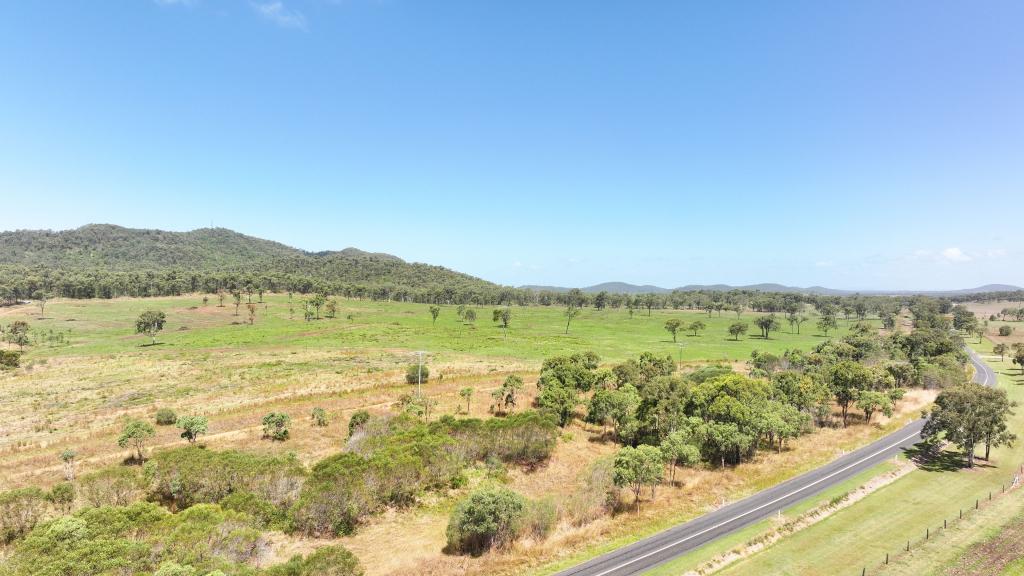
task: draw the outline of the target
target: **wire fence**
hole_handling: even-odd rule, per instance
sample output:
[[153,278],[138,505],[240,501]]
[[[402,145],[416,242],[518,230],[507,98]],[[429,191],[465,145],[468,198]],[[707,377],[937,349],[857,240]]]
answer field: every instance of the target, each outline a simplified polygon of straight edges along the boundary
[[950,511],[950,515],[933,525],[923,527],[914,537],[906,539],[905,544],[890,552],[886,552],[883,558],[879,558],[877,563],[872,565],[865,564],[859,572],[860,576],[866,576],[884,573],[887,566],[910,554],[923,544],[933,539],[941,537],[942,533],[983,510],[995,504],[1004,496],[1020,486],[1022,475],[1024,475],[1024,464],[1017,467],[1011,479],[986,493],[980,495],[971,502],[967,502],[965,507]]

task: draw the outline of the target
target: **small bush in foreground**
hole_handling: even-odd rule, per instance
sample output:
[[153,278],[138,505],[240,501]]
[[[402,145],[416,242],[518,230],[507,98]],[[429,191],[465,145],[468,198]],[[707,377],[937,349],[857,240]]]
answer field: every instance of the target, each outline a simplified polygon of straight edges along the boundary
[[452,552],[479,555],[493,548],[501,548],[511,543],[516,537],[523,526],[524,514],[527,508],[527,500],[520,495],[506,488],[483,488],[472,493],[468,497],[457,504],[450,517],[446,532],[448,547]]

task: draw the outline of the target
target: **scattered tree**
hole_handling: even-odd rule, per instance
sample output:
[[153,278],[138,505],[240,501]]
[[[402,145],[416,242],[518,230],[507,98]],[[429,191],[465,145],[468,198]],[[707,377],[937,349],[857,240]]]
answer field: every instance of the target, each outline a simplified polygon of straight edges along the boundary
[[472,387],[465,387],[459,390],[459,395],[466,403],[466,414],[470,414],[470,405],[474,390]]
[[651,486],[653,495],[654,487],[663,479],[663,456],[659,448],[647,445],[641,445],[635,448],[628,446],[621,448],[615,456],[613,471],[614,485],[621,487],[628,487],[633,493],[638,514],[640,510],[640,496],[642,489],[646,486]]
[[998,343],[993,346],[993,353],[999,355],[1001,362],[1005,360],[1005,355],[1008,350],[1008,346],[1004,343]]
[[749,325],[745,322],[736,322],[731,324],[728,330],[729,334],[733,336],[734,340],[738,341],[739,337],[744,334],[748,331]]
[[690,439],[686,433],[677,430],[669,434],[662,442],[660,447],[664,460],[670,467],[670,482],[674,484],[676,471],[676,467],[690,467],[699,463],[701,457],[699,448],[689,442]]
[[74,449],[68,448],[60,453],[59,457],[63,464],[64,468],[64,473],[66,481],[73,481],[75,478],[75,462],[77,453]]
[[495,403],[496,410],[507,414],[512,412],[517,404],[518,393],[523,387],[523,381],[521,377],[513,374],[507,376],[500,388],[492,393]]
[[179,417],[176,424],[178,428],[182,429],[181,437],[186,439],[190,444],[195,443],[200,435],[208,433],[208,420],[206,416],[192,416],[185,416]]
[[702,321],[698,320],[690,323],[687,328],[691,332],[692,332],[694,337],[696,337],[698,332],[706,329],[706,324]]
[[122,448],[130,447],[134,448],[136,455],[136,460],[140,462],[144,460],[143,452],[143,448],[146,442],[155,436],[155,431],[152,425],[146,422],[138,420],[130,420],[125,425],[117,441],[118,446]]
[[831,314],[824,314],[818,319],[817,326],[819,330],[821,330],[824,335],[827,336],[830,330],[838,329],[838,323],[836,317]]
[[161,311],[146,311],[141,314],[136,321],[136,333],[145,334],[151,337],[151,344],[156,344],[156,334],[162,330],[166,321],[165,313]]
[[755,322],[761,331],[761,334],[764,339],[768,339],[771,331],[776,331],[779,329],[780,325],[774,313],[758,317]]
[[677,334],[678,330],[682,327],[682,321],[673,317],[665,322],[665,330],[669,332],[672,336],[673,342],[677,342]]
[[436,324],[436,321],[440,313],[441,309],[439,306],[433,305],[428,309],[432,318],[432,324]]
[[958,446],[965,455],[968,468],[972,468],[974,464],[976,445],[990,438],[995,442],[1012,440],[1000,436],[1006,429],[1006,420],[1009,413],[1009,402],[1003,403],[1003,408],[994,410],[996,403],[989,394],[989,389],[976,383],[965,383],[941,390],[922,430],[922,435],[926,440],[935,441],[942,438]]

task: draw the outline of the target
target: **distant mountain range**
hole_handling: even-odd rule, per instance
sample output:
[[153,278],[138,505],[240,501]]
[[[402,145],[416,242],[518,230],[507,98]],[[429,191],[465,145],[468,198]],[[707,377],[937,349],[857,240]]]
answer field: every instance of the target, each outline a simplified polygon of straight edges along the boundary
[[[65,231],[27,230],[0,232],[0,276],[7,277],[7,284],[16,284],[27,276],[25,269],[38,269],[77,278],[74,282],[90,284],[89,278],[97,274],[199,273],[214,274],[233,273],[377,287],[401,287],[415,291],[434,290],[457,291],[464,294],[479,293],[498,294],[502,287],[494,283],[440,266],[407,262],[393,255],[367,252],[353,248],[338,251],[310,252],[221,228],[209,228],[183,232],[128,228],[105,224],[96,224]],[[890,294],[967,295],[984,292],[1019,291],[1020,287],[1001,284],[992,284],[969,289],[944,291],[891,291],[879,290],[857,291],[833,289],[819,286],[797,287],[773,283],[737,286],[722,284],[680,286],[675,291],[726,291],[737,289],[752,291],[825,295]],[[637,285],[621,282],[609,282],[582,288],[585,293],[668,293],[674,289],[648,285]],[[526,288],[564,292],[571,288],[554,286],[521,286]]]
[[[847,290],[827,288],[822,286],[800,287],[790,286],[774,283],[766,283],[747,285],[731,285],[723,284],[701,285],[691,284],[672,289],[651,285],[637,285],[621,282],[608,282],[580,288],[585,293],[597,293],[603,291],[611,293],[641,294],[646,293],[669,293],[676,290],[685,292],[702,291],[721,291],[740,290],[781,293],[795,293],[834,296],[843,296],[856,294],[875,295],[904,295],[917,294],[935,296],[951,296],[966,295],[990,292],[1007,292],[1024,290],[1018,286],[1002,284],[990,284],[973,288],[955,290],[935,291],[891,290]],[[519,288],[536,290],[545,290],[559,292],[568,292],[571,288],[555,286],[526,285]]]

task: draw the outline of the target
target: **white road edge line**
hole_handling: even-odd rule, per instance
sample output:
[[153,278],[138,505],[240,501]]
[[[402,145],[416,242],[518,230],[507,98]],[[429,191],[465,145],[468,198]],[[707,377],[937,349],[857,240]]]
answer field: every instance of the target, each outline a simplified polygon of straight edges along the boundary
[[599,573],[593,576],[604,576],[629,565],[666,550],[696,537],[754,513],[809,488],[862,463],[907,441],[917,436],[920,433],[914,433],[894,443],[813,482],[748,511],[681,539],[675,541],[664,546]]

